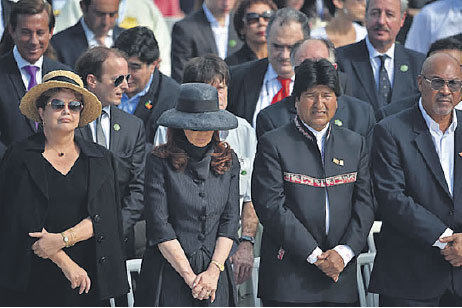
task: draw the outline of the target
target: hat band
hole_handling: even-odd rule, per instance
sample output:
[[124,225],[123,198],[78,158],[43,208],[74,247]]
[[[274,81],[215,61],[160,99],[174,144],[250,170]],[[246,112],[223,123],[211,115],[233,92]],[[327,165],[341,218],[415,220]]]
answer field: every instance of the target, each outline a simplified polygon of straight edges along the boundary
[[70,83],[72,84],[80,87],[81,85],[79,84],[74,80],[68,77],[64,76],[60,75],[62,76],[55,76],[47,80],[46,81],[46,82],[51,81],[59,81],[63,82]]
[[179,98],[178,103],[176,107],[176,110],[183,112],[191,113],[212,112],[218,111],[218,105],[216,100],[197,100],[185,98]]

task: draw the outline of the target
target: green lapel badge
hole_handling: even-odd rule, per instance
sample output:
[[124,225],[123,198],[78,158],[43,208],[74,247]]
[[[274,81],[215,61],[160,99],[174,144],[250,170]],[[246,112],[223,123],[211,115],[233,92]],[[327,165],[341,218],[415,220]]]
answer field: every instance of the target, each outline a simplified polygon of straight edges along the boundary
[[337,119],[335,121],[334,119],[334,124],[338,126],[343,126],[343,122],[341,120]]
[[113,125],[113,127],[115,131],[119,131],[121,127],[120,126],[120,125],[116,123],[116,124]]
[[233,48],[233,46],[234,48],[237,44],[236,40],[232,39],[230,40],[229,41],[229,47]]
[[401,64],[400,69],[402,72],[407,72],[409,68],[407,65],[402,65]]

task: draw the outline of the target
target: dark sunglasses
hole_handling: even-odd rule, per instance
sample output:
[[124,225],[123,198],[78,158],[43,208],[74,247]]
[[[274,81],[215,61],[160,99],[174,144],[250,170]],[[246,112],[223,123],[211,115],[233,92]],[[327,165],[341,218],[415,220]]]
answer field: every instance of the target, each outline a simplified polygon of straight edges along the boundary
[[[52,99],[51,101],[46,104],[49,105],[50,105],[52,109],[56,111],[60,111],[64,110],[66,103],[58,99]],[[71,101],[67,104],[68,106],[68,108],[71,112],[76,113],[80,112],[83,108],[84,107],[82,103],[78,101]]]
[[436,78],[429,79],[426,77],[422,75],[422,76],[426,81],[430,83],[431,88],[436,91],[440,90],[445,85],[447,85],[450,91],[453,92],[457,92],[461,90],[462,86],[462,81],[460,80],[445,80],[441,78],[436,77]]
[[131,75],[129,74],[125,75],[121,75],[117,77],[114,81],[114,86],[117,87],[124,81],[125,78],[128,83],[128,81]]
[[260,14],[254,12],[246,13],[244,17],[244,20],[248,25],[257,23],[258,21],[259,23],[260,18],[262,18],[266,21],[269,21],[272,16],[273,16],[274,12],[272,10],[268,10]]

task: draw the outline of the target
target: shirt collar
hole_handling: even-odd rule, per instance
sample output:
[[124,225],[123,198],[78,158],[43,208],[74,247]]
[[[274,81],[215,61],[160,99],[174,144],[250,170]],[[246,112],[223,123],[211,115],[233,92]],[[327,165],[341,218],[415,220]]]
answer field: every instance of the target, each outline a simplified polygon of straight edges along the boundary
[[110,117],[111,112],[109,111],[111,111],[110,106],[110,105],[106,106],[101,109],[104,110],[110,119]]
[[373,46],[368,37],[367,35],[365,40],[367,48],[369,53],[369,57],[370,59],[374,59],[379,56],[383,55],[387,55],[389,58],[393,60],[394,59],[395,43],[384,53],[381,53],[376,50]]
[[[82,17],[80,21],[84,31],[88,43],[95,40],[95,35],[92,31],[86,24],[83,17]],[[110,29],[106,35],[106,37],[112,37],[113,35],[113,29]]]
[[40,71],[42,69],[43,59],[43,55],[33,64],[24,59],[19,52],[16,45],[15,47],[14,45],[13,51],[13,55],[19,69],[21,69],[24,67],[29,65],[39,67]]
[[140,97],[146,94],[149,90],[151,86],[153,79],[153,75],[152,73],[150,79],[145,87],[142,91],[137,93],[137,94],[130,98],[129,98],[124,91],[123,95],[124,99],[126,101],[132,101],[139,98]]
[[[272,66],[271,63],[268,63],[268,67],[266,72],[265,75],[264,79],[264,83],[272,81],[278,78],[278,74],[277,73]],[[294,81],[295,75],[295,73],[291,78],[292,81]]]
[[[422,103],[422,99],[420,97],[419,102],[419,108],[426,123],[429,130],[440,133],[442,133],[440,129],[439,124],[430,117],[424,108]],[[453,133],[457,127],[457,117],[455,109],[453,109],[452,120],[452,121],[446,132],[449,133]]]
[[304,122],[302,121],[306,128],[310,130],[318,141],[321,140],[322,140],[326,137],[329,127],[330,124],[328,122],[327,124],[325,128],[324,128],[320,131],[318,131],[313,128]]
[[[209,23],[213,26],[220,27],[219,23],[218,22],[212,13],[205,4],[205,0],[204,3],[202,5],[205,15]],[[230,20],[229,22],[230,17],[228,13],[225,18],[225,23],[224,27],[226,27],[226,29],[229,25]]]

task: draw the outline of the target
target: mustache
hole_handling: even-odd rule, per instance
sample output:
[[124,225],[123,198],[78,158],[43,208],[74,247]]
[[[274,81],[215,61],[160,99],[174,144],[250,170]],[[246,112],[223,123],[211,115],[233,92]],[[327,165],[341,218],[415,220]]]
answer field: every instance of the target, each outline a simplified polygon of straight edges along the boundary
[[387,27],[384,27],[379,26],[372,28],[376,31],[385,31],[389,32],[391,30]]

